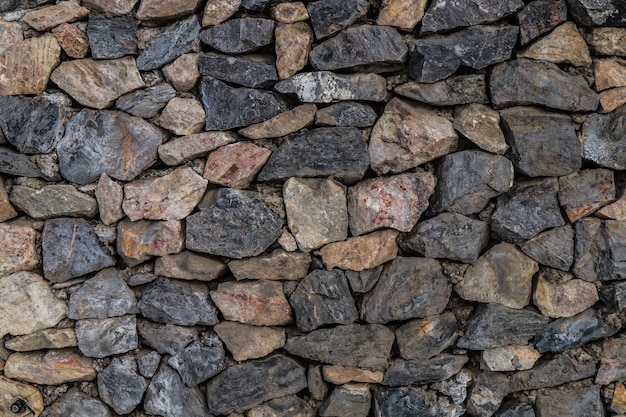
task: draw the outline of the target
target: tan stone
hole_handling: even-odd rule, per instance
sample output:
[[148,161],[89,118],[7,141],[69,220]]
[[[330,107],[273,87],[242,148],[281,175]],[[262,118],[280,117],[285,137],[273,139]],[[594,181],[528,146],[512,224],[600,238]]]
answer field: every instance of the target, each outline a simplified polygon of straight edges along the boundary
[[125,15],[130,13],[133,9],[138,0],[83,0],[83,4],[87,7],[93,10],[109,14],[118,15]]
[[285,79],[290,77],[305,67],[308,62],[308,57],[313,41],[313,33],[309,25],[304,22],[289,24],[277,24],[275,31],[275,48],[277,57],[276,64],[278,74],[280,79]]
[[242,0],[209,0],[205,6],[202,21],[202,27],[217,25],[223,22],[235,14],[241,5]]
[[626,57],[626,28],[610,27],[597,27],[595,28],[588,28],[583,36],[591,52],[596,55],[619,56]]
[[626,86],[626,60],[618,58],[607,58],[603,59],[598,59],[594,60],[595,86],[597,91],[605,90],[609,88]]
[[290,252],[294,252],[298,249],[296,240],[287,228],[283,228],[280,236],[277,241],[283,250]]
[[626,388],[624,383],[620,382],[616,384],[612,401],[611,400],[610,410],[616,413],[622,414],[626,414]]
[[262,139],[282,137],[300,130],[313,124],[317,108],[315,104],[304,104],[287,111],[279,114],[261,123],[251,125],[246,128],[239,131],[240,134],[251,139]]
[[0,56],[12,45],[18,44],[22,42],[23,38],[23,32],[19,23],[15,22],[10,22],[0,19]]
[[75,332],[73,328],[65,328],[61,329],[45,329],[26,335],[14,337],[5,342],[5,347],[10,350],[22,352],[46,349],[57,349],[77,346],[77,340]]
[[248,187],[256,175],[268,159],[271,154],[270,150],[253,144],[249,142],[237,142],[232,144],[226,145],[210,153],[207,159],[203,176],[211,182],[223,185],[227,187],[242,189]]
[[374,268],[396,257],[398,250],[396,239],[399,233],[394,230],[381,230],[369,234],[350,238],[345,241],[339,242],[331,243],[321,248],[319,253],[326,268],[330,270],[336,267],[346,270],[360,271]]
[[534,303],[543,315],[554,318],[565,317],[571,317],[581,312],[594,305],[598,300],[598,293],[596,287],[593,283],[584,281],[580,279],[570,279],[574,276],[565,272],[549,269],[543,269],[538,276],[536,287],[533,296]]
[[95,192],[95,195],[98,205],[101,221],[106,225],[112,224],[123,218],[125,214],[122,209],[123,195],[123,187],[111,179],[104,173],[100,176]]
[[188,135],[200,132],[203,128],[205,119],[205,112],[201,103],[197,99],[181,98],[176,97],[169,101],[159,118],[159,122],[161,126],[169,130],[177,135]]
[[621,221],[626,221],[626,189],[622,191],[622,195],[613,203],[602,208],[595,213],[604,218]]
[[63,23],[52,30],[52,32],[62,48],[69,57],[78,59],[86,57],[89,47],[89,40],[87,34],[79,29],[75,26],[67,23]]
[[255,257],[238,260],[233,260],[229,262],[228,267],[237,280],[248,279],[291,280],[300,280],[306,276],[311,262],[311,257],[309,253],[295,252],[287,252],[281,249],[277,249],[272,252]]
[[41,94],[45,89],[52,70],[60,61],[61,48],[53,35],[47,34],[41,37],[33,37],[7,47],[0,57],[0,95]]
[[136,18],[143,21],[161,21],[174,19],[192,14],[199,6],[201,0],[142,0],[136,14]]
[[165,77],[172,86],[177,90],[183,92],[191,90],[196,84],[200,76],[198,65],[198,61],[201,54],[197,53],[183,54],[170,64],[166,65],[162,70]]
[[177,220],[161,221],[148,221],[144,220],[135,222],[124,220],[118,223],[117,242],[117,252],[128,265],[133,266],[143,262],[149,259],[153,256],[163,256],[175,253],[179,253],[183,248],[184,238],[181,222]]
[[215,331],[231,353],[236,361],[242,361],[264,357],[275,350],[283,347],[286,339],[284,328],[262,327],[254,326],[228,321],[223,321],[214,326]]
[[9,224],[0,224],[0,264],[0,276],[14,272],[32,269],[39,265],[39,257],[36,246],[37,233],[29,224],[18,222],[14,222]]
[[383,379],[384,373],[383,371],[374,371],[352,367],[349,367],[337,365],[325,365],[323,368],[323,374],[326,381],[336,385],[342,385],[350,382],[373,383],[381,383]]
[[204,155],[213,150],[236,141],[237,139],[231,132],[204,132],[172,139],[158,148],[159,157],[166,165],[175,166]]
[[525,345],[507,345],[484,350],[482,353],[481,364],[481,368],[488,371],[497,372],[501,372],[523,370],[527,370],[532,368],[541,355],[533,346]]
[[24,15],[23,20],[30,26],[39,31],[46,31],[55,27],[63,23],[68,23],[77,21],[86,17],[89,13],[88,9],[70,1],[62,1],[54,5],[45,7],[28,12]]
[[226,265],[218,259],[211,257],[194,253],[189,251],[184,251],[178,254],[164,256],[156,259],[154,273],[158,275],[173,278],[189,280],[210,281],[219,277],[225,273],[227,269]]
[[3,222],[17,216],[17,213],[9,201],[9,197],[4,186],[4,181],[2,177],[0,177],[0,222]]
[[44,403],[42,394],[34,387],[0,376],[0,415],[5,416],[22,416],[20,412],[16,413],[11,407],[20,400],[25,401],[30,409],[28,416],[38,417],[44,408]]
[[575,66],[590,66],[592,62],[588,48],[583,38],[579,33],[576,26],[573,22],[567,22],[554,29],[552,32],[535,42],[524,50],[517,54],[517,57],[521,57],[552,62],[558,64],[567,64]]
[[482,149],[494,153],[503,155],[508,149],[503,133],[500,127],[500,116],[498,112],[485,105],[476,103],[473,103],[468,105],[455,108],[453,127],[464,136]]
[[599,385],[607,385],[616,381],[626,381],[626,337],[618,337],[604,339],[602,347],[602,354],[600,364],[595,379],[595,383]]
[[11,355],[6,362],[4,373],[6,377],[18,379],[32,383],[46,385],[58,385],[70,382],[85,381],[93,381],[96,377],[96,373],[93,360],[85,357],[73,350],[67,349],[53,350],[45,352],[21,353],[16,353]]
[[617,87],[600,92],[599,95],[601,105],[603,112],[611,112],[626,103],[626,87]]
[[309,15],[305,5],[299,1],[282,3],[273,6],[270,10],[270,16],[279,23],[294,23],[307,20],[309,19]]
[[383,0],[382,3],[380,12],[376,22],[378,25],[393,26],[406,31],[412,31],[417,23],[418,23],[422,20],[428,0]]

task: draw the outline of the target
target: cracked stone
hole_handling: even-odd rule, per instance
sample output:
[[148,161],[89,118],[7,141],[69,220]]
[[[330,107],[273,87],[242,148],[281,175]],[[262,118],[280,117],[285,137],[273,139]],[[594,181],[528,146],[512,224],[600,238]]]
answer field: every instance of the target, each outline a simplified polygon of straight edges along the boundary
[[282,80],[292,76],[302,69],[308,64],[313,40],[313,31],[307,23],[303,22],[288,24],[277,24],[275,31],[275,36],[276,66],[278,74],[278,78]]
[[623,124],[626,107],[623,106],[609,114],[592,114],[583,125],[582,132],[582,139],[583,157],[592,161],[603,167],[621,170],[626,168],[626,152],[623,146],[623,141],[625,129]]
[[111,179],[104,173],[102,173],[99,180],[95,191],[95,195],[97,202],[101,221],[106,225],[110,225],[123,218],[125,214],[122,209],[123,195],[123,187]]
[[430,6],[423,17],[421,33],[439,32],[466,26],[471,26],[483,23],[494,22],[521,9],[524,5],[523,1],[519,0],[510,0],[502,1],[492,0],[486,1],[472,0],[467,3],[446,2],[445,0],[435,0]]
[[574,173],[564,177],[559,178],[559,187],[558,196],[560,203],[564,208],[569,220],[573,223],[583,217],[592,213],[601,207],[611,202],[615,199],[615,187],[613,171],[606,169],[589,169]]
[[543,34],[553,29],[553,28],[567,20],[567,6],[565,0],[536,0],[530,2],[521,10],[516,15],[520,28],[520,39],[522,46]]
[[185,386],[178,372],[167,364],[166,361],[161,361],[158,371],[152,378],[145,394],[144,405],[144,411],[149,414],[155,414],[170,417],[205,417],[209,415],[207,410],[205,396],[201,390],[197,387],[191,388]]
[[78,344],[78,347],[83,354],[88,357],[102,358],[127,352],[138,348],[138,338],[135,315],[128,316],[100,319],[86,319],[77,321],[75,327]]
[[212,27],[201,32],[199,38],[202,42],[222,52],[230,54],[237,54],[251,52],[271,43],[275,26],[274,21],[269,19],[257,18],[241,18],[239,19],[233,19]]
[[[516,57],[547,61],[557,64],[564,64],[587,67],[591,65],[592,61],[588,47],[576,26],[573,22],[567,22],[559,26],[546,36],[536,41],[520,53]],[[596,84],[598,81],[598,75],[596,71]]]
[[225,362],[225,353],[220,340],[214,334],[207,343],[209,344],[204,344],[198,341],[193,342],[168,360],[168,364],[178,371],[184,383],[189,387],[194,387],[223,371],[227,366]]
[[408,82],[397,87],[393,90],[398,94],[414,100],[436,106],[444,106],[457,105],[471,103],[489,103],[486,90],[485,76],[481,74],[466,75],[453,76],[444,80],[433,83],[424,83]]

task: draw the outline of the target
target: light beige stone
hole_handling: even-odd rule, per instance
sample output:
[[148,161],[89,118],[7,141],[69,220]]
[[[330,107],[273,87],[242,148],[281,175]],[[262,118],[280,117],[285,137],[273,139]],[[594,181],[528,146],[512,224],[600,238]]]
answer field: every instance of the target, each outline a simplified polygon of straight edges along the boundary
[[0,222],[3,222],[17,216],[17,213],[9,201],[9,197],[4,186],[4,181],[2,177],[0,177]]
[[198,65],[198,61],[201,54],[199,53],[192,53],[182,55],[175,60],[170,64],[166,65],[162,70],[165,77],[172,86],[177,90],[183,92],[191,90],[196,84],[200,76]]
[[211,182],[223,185],[227,187],[242,189],[247,188],[268,159],[271,154],[270,150],[253,144],[249,142],[237,142],[232,144],[226,145],[210,153],[207,159],[203,176]]
[[18,271],[29,270],[39,265],[39,255],[36,247],[37,233],[29,224],[18,222],[0,224],[0,256],[0,276]]
[[296,240],[286,227],[284,227],[279,238],[278,238],[277,242],[281,247],[284,251],[292,252],[296,251],[298,248]]
[[236,13],[240,6],[241,6],[242,0],[208,0],[205,6],[202,21],[202,27],[217,25],[225,21]]
[[323,375],[325,380],[335,385],[343,385],[351,382],[372,383],[381,383],[383,379],[384,373],[383,371],[373,371],[365,369],[335,365],[325,365],[323,368]]
[[593,28],[587,28],[583,36],[591,52],[596,55],[619,56],[626,57],[626,28],[612,27],[595,27]]
[[73,328],[65,328],[61,329],[45,329],[26,335],[14,337],[5,342],[5,347],[10,350],[22,352],[46,349],[57,349],[77,346],[77,340],[75,332]]
[[533,346],[525,345],[507,345],[484,350],[481,359],[481,368],[487,371],[498,372],[502,372],[523,370],[527,370],[532,368],[541,355]]
[[626,86],[626,60],[618,58],[606,58],[602,59],[598,59],[594,60],[595,87],[598,92],[609,88]]
[[281,3],[274,6],[270,9],[270,16],[279,23],[294,23],[307,20],[309,19],[309,15],[305,5],[300,1]]
[[20,400],[25,401],[29,408],[30,408],[28,416],[38,417],[44,408],[43,396],[37,388],[0,376],[0,415],[7,416],[21,416],[21,414],[13,412],[11,408],[14,404]]
[[142,0],[136,14],[136,18],[143,21],[160,21],[176,19],[182,17],[192,14],[200,5],[200,0]]
[[277,57],[276,64],[278,74],[280,79],[285,79],[290,77],[295,74],[306,66],[308,62],[308,57],[313,41],[313,32],[308,24],[304,22],[289,24],[277,24],[275,31],[275,48]]
[[100,177],[95,191],[95,195],[98,205],[101,221],[106,225],[113,224],[125,216],[123,209],[122,211],[123,193],[123,189],[121,185],[111,179],[104,173]]
[[498,112],[485,105],[476,103],[473,103],[468,105],[455,108],[453,127],[479,147],[489,152],[503,155],[508,149],[503,133],[500,127],[500,116]]
[[18,44],[22,42],[23,38],[23,32],[19,23],[15,22],[10,22],[0,19],[0,56],[12,45]]
[[225,264],[219,260],[212,257],[194,253],[189,251],[184,251],[177,254],[163,256],[158,258],[155,263],[154,273],[158,275],[172,278],[189,280],[210,281],[218,278],[226,272],[227,268]]
[[398,248],[396,243],[396,239],[399,233],[394,230],[381,230],[369,234],[350,238],[345,241],[332,243],[328,244],[320,249],[319,253],[326,268],[330,270],[336,267],[346,270],[361,271],[365,269],[371,269],[393,259],[397,256]]
[[295,252],[287,252],[281,249],[277,249],[268,254],[265,254],[255,257],[238,260],[233,260],[228,263],[228,267],[237,280],[248,279],[291,280],[300,280],[306,276],[311,262],[311,257],[309,253]]
[[286,338],[284,328],[263,327],[255,326],[229,321],[223,321],[214,326],[215,331],[231,353],[236,361],[241,361],[263,357],[274,351],[284,346]]
[[203,128],[205,119],[205,112],[201,103],[197,99],[181,98],[176,97],[169,101],[163,110],[159,120],[160,125],[165,128],[178,135],[188,135],[200,132]]
[[236,141],[237,139],[235,135],[229,132],[216,132],[206,132],[194,134],[173,139],[162,145],[158,149],[159,158],[166,164],[171,166],[175,166],[204,155],[213,150]]
[[599,95],[601,105],[603,112],[611,112],[621,106],[626,104],[626,87],[617,87],[600,92]]
[[67,23],[64,23],[51,30],[60,45],[67,55],[72,58],[86,58],[89,47],[89,40],[87,34],[79,29],[75,26]]
[[599,299],[596,287],[593,283],[578,279],[573,279],[573,275],[566,272],[549,269],[544,269],[539,274],[533,296],[534,303],[543,315],[554,318],[567,317],[571,317],[582,312],[596,303]]
[[315,104],[304,104],[287,111],[279,114],[261,123],[251,125],[246,128],[239,131],[240,134],[251,139],[262,139],[282,137],[300,130],[313,124],[317,107]]
[[552,62],[558,64],[567,64],[575,66],[590,66],[592,62],[589,50],[583,38],[579,33],[576,26],[573,22],[565,22],[550,33],[535,42],[524,50],[517,54],[517,57],[521,57]]
[[30,11],[24,15],[23,20],[30,26],[39,31],[46,31],[64,23],[74,22],[82,19],[89,15],[89,10],[83,7],[76,3],[68,1],[62,1],[57,4]]
[[11,355],[6,362],[4,372],[6,377],[18,379],[35,384],[48,385],[58,385],[71,382],[84,381],[93,381],[96,377],[96,373],[93,360],[85,357],[73,350],[67,349],[53,350],[45,352],[21,353],[16,353]]
[[382,0],[381,8],[376,22],[378,25],[393,26],[406,31],[412,31],[417,24],[421,21],[424,15],[428,0]]

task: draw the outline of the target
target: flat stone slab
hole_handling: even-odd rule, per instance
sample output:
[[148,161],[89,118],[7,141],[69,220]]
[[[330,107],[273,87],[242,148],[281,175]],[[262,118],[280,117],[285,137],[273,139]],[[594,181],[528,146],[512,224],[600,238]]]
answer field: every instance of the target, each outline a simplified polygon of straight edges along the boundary
[[286,94],[295,94],[299,100],[305,103],[328,103],[349,100],[358,100],[379,102],[384,101],[387,97],[386,80],[381,76],[373,73],[339,74],[328,71],[298,73],[287,79],[277,83],[274,87],[278,92]]
[[343,101],[318,110],[315,114],[315,123],[318,125],[337,126],[346,127],[352,126],[359,127],[368,127],[374,125],[378,117],[374,110],[370,106],[360,103],[348,101]]
[[268,87],[278,81],[278,75],[274,61],[271,57],[264,55],[234,56],[224,55],[212,53],[208,53],[200,56],[198,63],[200,74],[213,77],[220,80],[233,83],[252,88]]
[[160,276],[188,280],[210,281],[218,278],[224,274],[227,268],[225,264],[218,259],[208,256],[202,255],[189,251],[185,251],[176,254],[161,256],[155,261],[154,273]]
[[176,90],[170,84],[162,83],[149,87],[128,93],[118,98],[115,104],[116,108],[124,111],[136,117],[151,118],[157,115],[170,100],[176,97]]
[[420,360],[410,361],[402,359],[394,359],[385,373],[382,385],[389,386],[404,386],[413,384],[418,385],[428,384],[445,380],[457,374],[468,360],[468,356],[458,355],[442,354],[426,360]]
[[547,32],[563,22],[567,20],[567,5],[565,0],[537,0],[528,4],[515,15],[520,24],[520,41],[523,46],[542,34]]
[[232,260],[228,263],[228,267],[237,280],[250,279],[289,280],[300,280],[306,276],[311,262],[311,255],[307,253],[297,252],[290,252],[280,249],[275,249],[274,251],[254,257],[237,260]]
[[90,218],[95,216],[97,212],[97,204],[96,200],[87,194],[80,192],[72,185],[55,185],[47,185],[40,189],[35,189],[28,187],[16,185],[12,189],[10,196],[10,201],[17,207],[33,218],[42,220],[57,217],[81,217]]
[[492,0],[487,1],[471,0],[465,4],[449,3],[444,0],[436,0],[430,6],[423,17],[421,33],[439,32],[466,26],[471,26],[483,23],[495,22],[503,17],[514,13],[523,7],[524,3],[520,0],[508,0],[504,1]]
[[252,143],[240,141],[232,144],[225,145],[210,153],[206,162],[203,176],[212,183],[217,183],[231,188],[242,189],[248,188],[271,154],[270,150]]
[[453,345],[458,336],[458,327],[455,316],[450,312],[445,312],[438,315],[433,315],[423,319],[416,320],[412,320],[398,327],[395,332],[400,355],[403,359],[410,360],[423,360],[428,359],[439,354],[448,347]]
[[58,385],[71,382],[86,381],[93,381],[96,377],[96,371],[94,368],[94,361],[90,358],[85,357],[81,355],[73,349],[61,349],[44,352],[14,353],[7,360],[4,369],[4,374],[7,378],[16,379],[35,384],[50,385]]
[[272,41],[272,37],[275,25],[273,20],[260,18],[250,18],[233,19],[209,28],[201,32],[199,38],[202,42],[222,52],[230,54],[240,54],[254,51],[268,44]]
[[567,354],[557,354],[551,359],[538,362],[533,369],[518,372],[513,375],[510,380],[510,387],[512,392],[552,387],[594,376],[597,370],[597,361],[590,358],[581,358],[565,353]]
[[402,96],[431,105],[438,106],[446,106],[473,103],[480,103],[485,104],[489,102],[486,90],[486,83],[484,75],[477,74],[453,76],[444,80],[432,83],[424,83],[408,82],[394,88],[394,92]]
[[396,239],[398,235],[398,231],[388,230],[380,230],[366,235],[351,237],[344,241],[331,243],[326,245],[320,249],[319,253],[326,268],[330,270],[335,267],[346,270],[358,271],[375,268],[380,265],[396,257],[398,250]]
[[199,21],[195,15],[192,15],[186,19],[179,21],[170,25],[159,35],[149,41],[139,55],[137,59],[137,68],[142,71],[150,71],[161,67],[173,61],[177,58],[191,50],[194,42],[197,39],[201,29]]

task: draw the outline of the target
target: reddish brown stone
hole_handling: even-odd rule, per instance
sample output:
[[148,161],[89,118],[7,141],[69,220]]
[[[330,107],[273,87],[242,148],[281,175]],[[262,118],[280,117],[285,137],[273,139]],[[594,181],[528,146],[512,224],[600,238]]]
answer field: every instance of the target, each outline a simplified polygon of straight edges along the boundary
[[24,22],[25,22],[38,31],[46,31],[64,23],[74,22],[82,19],[89,14],[89,9],[80,6],[79,4],[68,1],[62,1],[54,5],[31,11],[25,14],[23,18]]
[[239,142],[224,146],[214,151],[208,156],[203,176],[211,182],[223,185],[228,187],[242,189],[248,187],[258,172],[269,158],[271,151],[262,147],[257,146],[249,142]]
[[11,204],[8,195],[4,186],[4,181],[2,177],[0,177],[0,222],[3,222],[9,219],[16,217],[17,213]]
[[112,224],[124,217],[124,213],[122,209],[123,195],[123,189],[121,185],[110,179],[104,172],[100,177],[95,191],[95,195],[98,205],[101,221],[106,225]]
[[86,57],[89,47],[89,40],[87,34],[79,29],[75,26],[67,23],[64,23],[51,30],[60,45],[67,55],[72,58],[82,58]]
[[602,107],[603,112],[611,112],[626,103],[626,87],[619,87],[607,90],[599,93],[600,102]]
[[396,239],[398,232],[393,230],[382,230],[365,235],[350,238],[346,241],[331,243],[321,248],[319,252],[322,258],[324,265],[330,270],[335,267],[346,270],[361,271],[365,269],[371,269],[395,258],[398,250]]
[[0,20],[0,54],[3,54],[5,50],[9,48],[11,45],[18,44],[23,40],[23,32],[20,24],[16,22],[11,22]]
[[305,104],[279,114],[265,121],[248,127],[239,131],[240,134],[251,139],[263,139],[281,137],[298,131],[312,124],[314,120],[317,109],[316,104]]
[[217,259],[188,251],[185,251],[178,254],[164,256],[156,259],[154,273],[160,276],[189,280],[209,281],[218,278],[227,270],[226,265]]
[[615,199],[615,188],[613,171],[606,169],[591,169],[578,172],[559,178],[559,183],[558,198],[561,206],[563,206],[568,217],[572,223],[579,219],[592,213],[601,207],[611,202]]
[[199,6],[201,0],[142,0],[136,14],[136,18],[143,21],[157,21],[170,20],[186,16],[193,13]]
[[573,279],[572,275],[568,273],[550,269],[544,269],[539,275],[533,297],[534,303],[544,316],[556,318],[563,317],[571,317],[582,312],[596,303],[599,299],[596,287],[593,283],[587,282],[580,279]]
[[240,6],[241,6],[242,0],[208,0],[205,6],[202,21],[202,26],[204,27],[217,25],[223,22],[236,13]]
[[176,97],[169,101],[159,118],[160,125],[165,128],[178,135],[188,135],[199,132],[203,129],[205,117],[204,109],[202,105],[198,100],[192,99],[180,98]]
[[170,64],[166,65],[163,69],[163,74],[170,84],[177,90],[183,92],[191,90],[195,85],[200,77],[200,73],[198,67],[198,61],[201,54],[197,53],[183,54]]
[[618,200],[613,203],[602,208],[596,212],[599,216],[605,218],[615,220],[622,221],[626,220],[626,188],[622,193]]
[[70,382],[83,381],[93,381],[96,377],[96,373],[93,360],[82,356],[73,350],[61,349],[63,350],[51,350],[47,352],[23,353],[16,353],[11,355],[6,362],[4,372],[5,376],[9,378],[13,378],[36,384],[49,385],[58,385]]
[[311,259],[310,254],[299,252],[286,252],[280,249],[277,249],[268,254],[264,254],[256,257],[230,261],[228,265],[229,268],[237,280],[248,279],[291,280],[298,280],[303,278],[307,275]]
[[135,222],[124,220],[118,224],[117,243],[117,252],[128,265],[133,266],[143,262],[154,256],[163,256],[179,252],[183,249],[184,236],[182,230],[181,222],[177,220],[161,221],[148,221],[144,220]]
[[276,63],[278,74],[280,79],[285,79],[290,77],[306,66],[313,39],[313,32],[307,23],[302,22],[290,24],[277,24],[275,31],[275,45],[277,58]]
[[39,264],[39,258],[36,246],[37,233],[30,225],[19,222],[14,222],[10,224],[0,224],[0,248],[3,248],[0,252],[0,274],[8,274],[13,272],[32,269]]
[[270,9],[270,16],[278,22],[283,23],[294,23],[302,21],[308,20],[309,18],[308,12],[304,4],[300,1],[293,2],[281,3],[274,6]]

